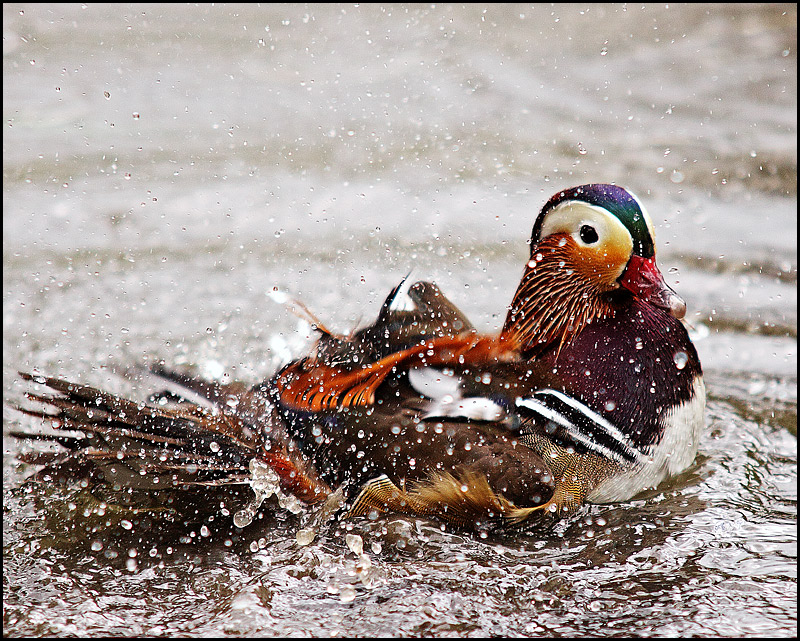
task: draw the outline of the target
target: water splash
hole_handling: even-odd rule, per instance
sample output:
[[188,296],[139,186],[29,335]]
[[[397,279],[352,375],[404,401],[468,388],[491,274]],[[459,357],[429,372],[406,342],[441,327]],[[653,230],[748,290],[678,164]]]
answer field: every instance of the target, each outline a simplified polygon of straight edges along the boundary
[[382,571],[374,566],[370,557],[364,550],[364,542],[360,534],[346,533],[345,540],[348,549],[356,557],[341,560],[338,566],[330,578],[326,589],[329,594],[338,596],[341,603],[349,603],[355,599],[359,591],[370,590],[385,584],[386,579]]
[[331,516],[341,508],[344,503],[344,484],[329,495],[323,505],[315,511],[309,524],[298,531],[296,535],[296,541],[299,546],[306,546],[311,544],[314,540],[321,527],[329,520]]
[[271,467],[264,462],[257,459],[251,459],[249,466],[251,477],[249,483],[254,493],[254,497],[248,505],[235,513],[233,521],[236,527],[243,528],[250,525],[263,502],[275,494],[280,506],[294,514],[298,514],[304,511],[302,504],[295,496],[284,493],[280,488],[280,479]]

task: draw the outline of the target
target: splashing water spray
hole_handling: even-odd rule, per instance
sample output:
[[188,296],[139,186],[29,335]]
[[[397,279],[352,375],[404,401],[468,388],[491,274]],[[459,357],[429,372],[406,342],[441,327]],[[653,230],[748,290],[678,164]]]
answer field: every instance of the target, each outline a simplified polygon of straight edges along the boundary
[[254,497],[247,506],[235,513],[233,520],[236,527],[244,528],[250,525],[263,502],[268,498],[275,495],[280,506],[293,514],[298,514],[304,511],[300,501],[292,495],[285,494],[280,488],[280,480],[277,474],[265,463],[256,459],[252,459],[249,464],[251,476],[249,483],[254,493]]

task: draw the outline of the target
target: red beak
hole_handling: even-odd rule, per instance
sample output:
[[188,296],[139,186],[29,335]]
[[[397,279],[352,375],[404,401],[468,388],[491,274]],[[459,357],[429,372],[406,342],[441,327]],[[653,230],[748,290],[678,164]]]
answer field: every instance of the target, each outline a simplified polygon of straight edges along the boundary
[[686,304],[665,282],[663,276],[657,266],[654,258],[646,259],[634,254],[631,258],[622,277],[618,280],[622,286],[632,292],[634,296],[666,311],[679,320],[686,314]]

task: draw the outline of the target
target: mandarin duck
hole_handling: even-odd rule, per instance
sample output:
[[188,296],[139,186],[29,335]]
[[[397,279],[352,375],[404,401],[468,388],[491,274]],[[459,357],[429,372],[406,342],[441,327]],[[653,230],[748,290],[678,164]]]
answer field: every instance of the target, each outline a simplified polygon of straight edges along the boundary
[[285,492],[308,504],[318,504],[340,487],[347,498],[346,517],[397,512],[435,518],[459,526],[511,525],[569,512],[584,503],[623,502],[687,468],[694,460],[704,423],[705,391],[699,358],[682,321],[686,304],[666,283],[656,264],[653,225],[641,202],[627,190],[611,184],[589,184],[557,192],[543,207],[533,227],[529,258],[499,334],[479,334],[460,310],[431,282],[401,283],[390,292],[373,324],[347,335],[337,335],[311,317],[319,337],[311,353],[286,365],[270,378],[254,386],[209,381],[161,367],[151,369],[167,389],[143,405],[91,387],[33,374],[21,376],[52,390],[26,394],[37,406],[17,409],[51,422],[66,453],[56,462],[81,461],[96,478],[133,491],[247,483],[254,465],[267,466]]

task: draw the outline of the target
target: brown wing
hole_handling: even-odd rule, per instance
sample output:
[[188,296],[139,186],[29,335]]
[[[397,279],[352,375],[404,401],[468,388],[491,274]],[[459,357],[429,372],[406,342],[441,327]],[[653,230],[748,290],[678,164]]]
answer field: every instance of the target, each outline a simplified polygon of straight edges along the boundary
[[[428,401],[403,388],[405,384],[393,381],[379,391],[378,402],[369,408],[351,408],[336,413],[328,426],[328,437],[309,454],[313,459],[315,467],[332,484],[347,483],[361,490],[351,508],[351,515],[396,511],[440,518],[459,526],[473,526],[480,523],[513,521],[548,502],[554,493],[555,479],[544,460],[536,452],[522,444],[512,426],[501,422],[485,422],[454,418],[426,417],[425,411]],[[389,404],[387,400],[398,395],[405,398],[401,407]]]
[[405,278],[387,296],[374,323],[347,336],[335,335],[317,325],[321,335],[315,351],[316,359],[329,365],[352,369],[358,366],[375,362],[391,354],[403,351],[423,341],[448,336],[454,336],[474,331],[473,326],[459,309],[445,297],[433,282],[416,282],[408,288],[406,304],[401,305]]

